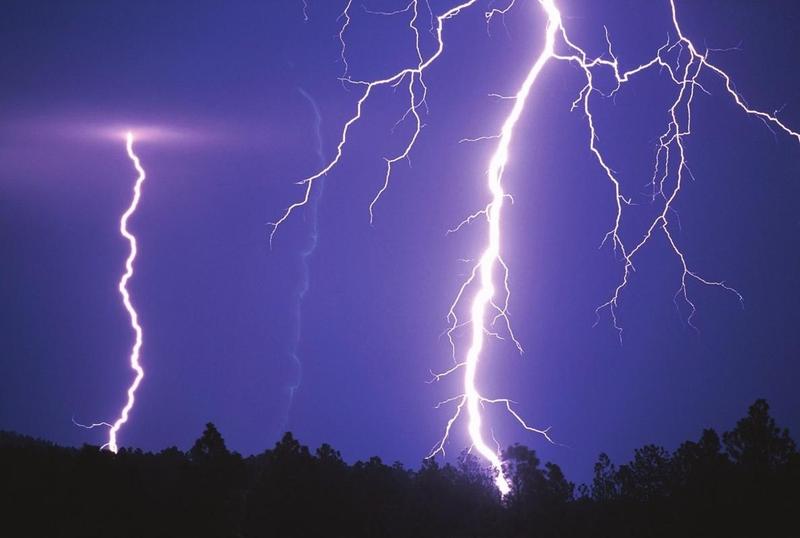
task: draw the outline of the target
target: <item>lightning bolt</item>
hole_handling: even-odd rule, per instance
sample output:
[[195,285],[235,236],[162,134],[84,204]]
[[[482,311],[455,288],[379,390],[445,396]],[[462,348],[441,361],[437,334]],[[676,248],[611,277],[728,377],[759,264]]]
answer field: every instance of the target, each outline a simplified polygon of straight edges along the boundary
[[109,429],[108,440],[100,449],[107,448],[116,454],[118,450],[117,435],[122,426],[128,421],[129,415],[135,404],[135,394],[144,376],[144,371],[140,363],[140,352],[143,342],[143,331],[139,321],[139,316],[131,300],[130,293],[127,286],[134,273],[134,263],[138,252],[136,237],[128,230],[128,220],[137,210],[141,196],[141,190],[146,174],[133,148],[134,138],[133,132],[128,131],[126,135],[126,152],[138,174],[133,187],[133,196],[130,204],[121,217],[119,223],[119,232],[129,243],[129,253],[125,263],[125,270],[118,283],[118,290],[121,296],[124,307],[128,314],[131,328],[135,336],[129,357],[130,368],[136,372],[133,381],[127,390],[127,399],[117,418],[113,423],[103,422],[85,425],[72,421],[78,426],[88,429],[99,427],[105,427]]
[[[628,70],[621,70],[606,29],[607,54],[593,59],[570,39],[554,0],[534,0],[547,16],[544,44],[514,96],[492,95],[512,102],[511,109],[496,134],[462,139],[461,142],[498,141],[485,173],[490,199],[484,208],[468,216],[448,234],[478,221],[487,223],[488,240],[469,275],[459,288],[447,316],[449,326],[446,332],[451,347],[454,365],[442,373],[434,373],[431,382],[463,371],[463,393],[438,403],[436,407],[455,403],[455,410],[446,424],[444,434],[428,457],[443,453],[452,428],[466,408],[467,430],[473,447],[493,468],[497,487],[503,496],[512,489],[504,470],[499,447],[491,448],[484,439],[484,427],[481,412],[486,403],[502,406],[525,430],[542,434],[550,443],[549,429],[533,428],[514,410],[511,399],[483,397],[478,388],[478,370],[487,336],[504,339],[494,328],[498,321],[502,322],[506,334],[521,354],[522,348],[512,329],[509,313],[510,292],[508,267],[501,255],[503,205],[512,198],[503,188],[504,171],[509,161],[515,127],[523,112],[528,98],[545,66],[552,60],[576,64],[587,80],[572,105],[572,110],[581,110],[586,118],[589,136],[588,147],[610,184],[616,209],[611,229],[604,236],[601,246],[607,243],[621,256],[622,274],[609,299],[596,309],[598,320],[606,309],[621,340],[622,330],[617,318],[618,303],[635,269],[635,258],[656,233],[664,233],[671,249],[683,270],[674,300],[681,296],[691,309],[687,320],[690,326],[696,308],[689,295],[687,285],[691,281],[725,290],[743,301],[741,294],[723,281],[708,279],[691,268],[670,227],[674,205],[689,169],[686,163],[685,138],[691,134],[692,106],[697,89],[706,93],[699,76],[705,72],[722,78],[727,93],[744,112],[760,119],[769,126],[800,140],[800,134],[785,125],[776,115],[750,108],[737,92],[729,75],[710,60],[708,50],[701,53],[683,33],[679,24],[674,0],[669,0],[675,40],[670,36],[650,60]],[[660,209],[641,238],[630,246],[621,239],[621,231],[626,210],[632,203],[631,198],[624,195],[621,183],[599,147],[596,123],[592,111],[593,97],[610,98],[637,75],[650,69],[663,70],[677,89],[676,97],[667,112],[668,120],[656,150],[651,199]],[[418,24],[419,0],[411,0],[404,9],[390,12],[367,12],[387,16],[411,13],[409,25],[416,47],[417,62],[384,78],[369,80],[354,79],[348,73],[344,33],[351,21],[349,0],[341,17],[345,21],[339,34],[342,61],[346,69],[340,81],[362,90],[353,115],[344,123],[335,156],[319,172],[300,181],[305,194],[288,208],[274,224],[269,239],[271,244],[278,228],[297,209],[308,204],[315,184],[339,163],[351,129],[361,118],[365,104],[377,89],[404,86],[410,106],[397,123],[412,119],[414,131],[398,154],[387,157],[384,180],[368,208],[370,224],[374,219],[374,207],[389,186],[393,165],[407,158],[418,139],[422,127],[420,109],[426,106],[427,87],[423,77],[426,71],[444,52],[443,26],[446,22],[476,4],[477,0],[464,1],[432,19],[431,32],[436,41],[436,50],[426,59],[422,53]],[[606,95],[593,84],[598,69],[611,70],[617,86]],[[471,343],[461,359],[455,340],[457,331],[467,326]],[[511,0],[501,8],[492,8],[484,13],[488,25],[496,15],[504,17],[516,6],[517,0]],[[462,320],[457,313],[469,302],[467,319]]]
[[[800,134],[787,126],[775,115],[750,108],[735,89],[730,76],[709,60],[710,48],[700,53],[692,41],[685,36],[679,24],[674,0],[670,0],[672,23],[677,39],[674,43],[667,42],[650,61],[620,74],[618,61],[612,52],[607,30],[606,36],[610,61],[598,59],[589,62],[585,53],[573,45],[564,34],[565,42],[579,54],[558,58],[577,63],[583,69],[588,81],[573,105],[575,109],[581,103],[590,128],[590,148],[614,187],[617,211],[613,228],[604,236],[604,242],[610,238],[616,251],[621,253],[623,261],[623,275],[608,300],[597,308],[598,321],[602,310],[608,309],[614,327],[622,339],[622,330],[616,314],[620,297],[635,270],[634,261],[637,255],[656,233],[663,232],[682,269],[679,286],[674,297],[677,307],[677,298],[681,296],[690,309],[687,321],[690,326],[696,329],[692,322],[696,307],[688,293],[687,283],[693,281],[731,292],[743,306],[743,298],[739,291],[720,280],[708,279],[691,268],[670,227],[672,215],[677,215],[674,204],[681,190],[687,174],[692,175],[687,163],[684,141],[691,134],[692,118],[692,106],[697,89],[711,95],[698,80],[701,74],[706,71],[721,78],[727,93],[742,111],[761,120],[770,128],[775,127],[800,142]],[[678,88],[676,97],[668,111],[668,124],[660,137],[655,157],[654,171],[650,182],[653,202],[660,198],[663,203],[661,211],[651,222],[640,240],[628,248],[620,237],[620,228],[623,216],[623,206],[632,203],[621,194],[619,182],[596,146],[597,136],[590,108],[590,94],[600,93],[592,84],[592,67],[604,65],[612,68],[617,80],[617,87],[612,91],[612,95],[633,76],[650,68],[657,66],[667,73],[669,78]],[[665,56],[671,53],[676,54],[675,65],[668,61]]]
[[[302,304],[310,286],[310,271],[309,262],[318,245],[319,233],[318,216],[319,206],[324,190],[324,181],[320,181],[315,193],[311,195],[306,214],[309,221],[309,227],[308,244],[300,251],[300,282],[295,293],[295,311],[296,323],[292,343],[291,357],[296,371],[296,377],[293,383],[288,387],[289,397],[287,412],[288,421],[288,408],[291,408],[294,396],[302,381],[302,363],[298,355],[298,346],[300,341],[302,329]],[[321,167],[325,165],[325,159],[322,132],[322,117],[317,104],[311,95],[302,88],[297,88],[299,92],[311,107],[315,118],[314,129],[317,143],[316,152]]]

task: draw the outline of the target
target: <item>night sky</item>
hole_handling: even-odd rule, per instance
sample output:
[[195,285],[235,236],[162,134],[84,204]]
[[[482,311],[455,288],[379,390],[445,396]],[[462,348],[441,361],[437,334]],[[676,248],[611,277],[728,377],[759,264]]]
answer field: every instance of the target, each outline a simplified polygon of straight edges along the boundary
[[[85,431],[71,423],[113,420],[133,375],[126,362],[132,336],[116,287],[128,248],[116,229],[136,177],[118,132],[130,127],[143,134],[136,147],[148,174],[139,211],[130,222],[141,246],[131,289],[144,329],[143,362],[146,372],[130,422],[119,433],[120,444],[154,451],[172,445],[187,449],[209,420],[219,427],[230,447],[247,455],[268,448],[288,429],[312,448],[328,441],[350,462],[374,455],[416,466],[438,440],[452,408],[433,408],[459,391],[459,377],[428,385],[431,371],[449,367],[445,314],[469,267],[458,259],[477,257],[486,235],[481,224],[446,237],[444,232],[487,202],[484,175],[493,143],[458,144],[459,139],[496,133],[510,105],[487,94],[512,94],[541,48],[545,22],[535,2],[525,0],[487,29],[484,2],[446,23],[446,52],[427,73],[429,114],[409,164],[400,162],[370,226],[367,206],[383,181],[384,156],[399,152],[411,132],[410,123],[391,130],[406,108],[405,93],[382,89],[368,105],[318,203],[318,246],[310,257],[298,355],[303,365],[302,383],[289,406],[298,295],[314,217],[306,211],[295,214],[268,245],[269,223],[302,194],[295,182],[320,168],[312,98],[320,109],[323,152],[330,159],[344,121],[353,113],[358,92],[341,84],[338,33],[344,0],[310,0],[306,22],[301,0],[222,2],[49,2],[5,0],[0,24],[0,428],[72,445],[104,443],[106,430]],[[503,250],[511,271],[513,325],[526,353],[521,358],[509,342],[489,344],[479,375],[484,394],[512,398],[532,425],[551,426],[555,447],[500,413],[486,412],[496,437],[505,445],[520,441],[563,467],[571,480],[586,481],[599,451],[623,462],[636,447],[652,442],[673,449],[705,428],[730,429],[757,397],[767,398],[778,423],[800,433],[800,285],[800,144],[738,110],[718,79],[705,75],[693,112],[693,132],[686,145],[692,175],[678,201],[681,229],[676,235],[694,269],[706,277],[725,280],[744,295],[744,310],[732,293],[689,283],[698,332],[687,326],[687,307],[673,304],[681,267],[661,235],[644,251],[619,307],[623,343],[605,314],[595,327],[595,308],[607,300],[623,269],[610,247],[598,248],[615,215],[612,189],[589,151],[585,118],[569,108],[583,84],[580,71],[566,63],[549,63],[535,87],[516,135],[504,184],[516,201],[505,213]],[[784,1],[678,1],[682,29],[699,46],[739,49],[712,54],[750,104],[800,128],[800,77],[795,56],[800,50],[800,3]],[[599,143],[635,205],[622,236],[632,242],[656,209],[645,194],[674,86],[654,70],[596,105]],[[570,37],[595,56],[605,52],[604,24],[624,69],[645,61],[665,42],[671,25],[668,1],[559,0]],[[381,78],[415,61],[407,15],[376,17],[356,5],[347,36],[350,73],[361,79]],[[468,444],[462,421],[447,446],[450,459]],[[403,1],[368,0],[370,10],[402,9]],[[430,0],[436,14],[455,4],[450,0]],[[422,33],[426,55],[435,47],[431,34]]]

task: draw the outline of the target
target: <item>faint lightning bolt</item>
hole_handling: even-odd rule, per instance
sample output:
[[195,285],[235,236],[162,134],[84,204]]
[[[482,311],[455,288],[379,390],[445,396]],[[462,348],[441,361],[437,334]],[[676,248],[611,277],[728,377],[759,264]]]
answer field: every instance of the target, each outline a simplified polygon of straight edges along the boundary
[[127,285],[134,273],[134,263],[138,252],[136,237],[128,230],[128,220],[137,210],[141,196],[141,189],[146,177],[146,173],[133,149],[134,137],[133,132],[126,132],[126,148],[128,156],[132,162],[138,175],[133,188],[133,195],[130,205],[122,215],[119,224],[119,232],[129,243],[129,253],[125,263],[125,270],[118,284],[118,290],[122,298],[123,304],[129,316],[130,322],[135,338],[129,357],[130,368],[135,371],[135,378],[127,390],[127,400],[114,424],[103,422],[85,425],[73,421],[76,425],[89,429],[101,427],[109,427],[108,441],[101,448],[107,448],[116,454],[118,450],[117,435],[122,426],[128,421],[129,415],[135,404],[135,394],[144,376],[144,371],[140,363],[140,352],[143,341],[143,331],[139,321],[138,313],[132,303]]
[[[357,101],[355,114],[344,124],[334,158],[317,173],[298,182],[298,184],[305,186],[303,198],[288,207],[276,222],[271,223],[273,228],[269,235],[270,245],[280,225],[298,208],[308,203],[314,184],[336,166],[340,161],[350,128],[361,119],[364,104],[376,88],[395,87],[408,78],[409,97],[411,102],[410,107],[404,116],[417,115],[419,107],[424,104],[426,96],[426,88],[422,79],[423,73],[440,57],[444,50],[444,43],[442,36],[444,21],[453,18],[466,8],[476,3],[479,0],[468,0],[450,9],[435,18],[436,24],[434,34],[437,41],[437,49],[428,59],[423,61],[419,43],[419,32],[416,25],[418,0],[413,0],[414,10],[414,18],[410,24],[416,36],[418,63],[416,67],[405,68],[385,78],[369,81],[353,79],[348,74],[341,77],[343,82],[363,88],[363,92]],[[385,182],[383,186],[371,203],[373,207],[388,186]],[[347,12],[351,4],[349,0],[343,14],[346,26],[351,21]],[[418,86],[423,88],[418,97],[414,92],[414,88]],[[421,124],[413,134],[414,141],[419,134]],[[342,30],[339,34],[339,38],[344,43]],[[341,54],[344,62],[344,47]],[[388,163],[389,174],[392,167]],[[400,155],[408,153],[404,151]]]
[[[537,79],[547,63],[552,60],[574,63],[583,71],[586,81],[572,105],[573,110],[581,109],[586,117],[589,134],[589,148],[612,187],[616,209],[613,226],[603,238],[622,256],[623,274],[609,300],[597,308],[598,321],[602,310],[610,311],[614,329],[623,334],[616,315],[620,297],[634,270],[634,259],[655,233],[662,230],[683,270],[676,298],[682,297],[691,309],[688,319],[690,326],[696,307],[688,296],[687,283],[691,280],[731,292],[741,301],[741,293],[723,282],[704,278],[691,269],[668,224],[686,173],[691,174],[686,163],[684,140],[691,132],[691,107],[697,89],[708,93],[699,80],[702,71],[722,77],[727,91],[741,109],[800,141],[800,135],[771,114],[750,108],[736,91],[729,76],[709,60],[709,50],[701,54],[681,30],[677,18],[674,0],[670,0],[673,26],[677,39],[662,46],[650,60],[627,71],[621,71],[607,32],[608,55],[592,58],[569,38],[554,0],[536,0],[547,17],[544,46],[514,96],[491,95],[514,103],[497,134],[464,139],[460,141],[498,140],[486,173],[490,200],[484,208],[468,216],[448,233],[455,232],[476,221],[485,220],[488,233],[487,244],[467,278],[461,285],[448,313],[449,328],[445,331],[451,346],[454,365],[442,373],[433,373],[433,381],[463,370],[463,394],[441,401],[436,407],[455,402],[457,408],[446,424],[444,434],[428,457],[443,453],[452,428],[466,407],[467,429],[473,447],[494,468],[496,485],[503,496],[510,491],[511,485],[504,471],[499,448],[490,448],[484,439],[481,411],[485,404],[498,404],[526,429],[541,434],[552,443],[547,430],[530,427],[514,409],[510,399],[484,397],[477,388],[478,369],[486,336],[503,338],[493,327],[502,320],[507,336],[521,353],[522,348],[512,329],[509,314],[509,269],[501,257],[502,232],[501,218],[504,201],[510,198],[502,184],[515,128]],[[651,68],[664,70],[679,92],[668,111],[668,122],[657,148],[653,175],[650,182],[653,202],[661,200],[661,209],[639,241],[629,248],[620,236],[625,213],[632,200],[623,194],[620,181],[597,145],[598,137],[591,106],[592,96],[610,97],[636,75]],[[421,51],[418,25],[418,0],[411,0],[404,9],[391,12],[373,12],[382,15],[412,14],[409,25],[414,36],[418,62],[384,78],[372,80],[350,78],[345,57],[346,44],[343,35],[350,22],[349,1],[341,17],[345,20],[339,35],[345,72],[340,80],[363,90],[356,103],[355,113],[344,124],[334,158],[317,173],[300,181],[305,188],[301,199],[290,205],[275,223],[269,237],[271,243],[278,228],[296,209],[308,204],[315,184],[339,163],[351,128],[361,119],[364,106],[374,91],[385,87],[396,88],[405,83],[410,106],[398,123],[411,117],[415,128],[401,152],[387,159],[384,180],[368,208],[370,223],[374,218],[373,208],[388,187],[394,164],[408,156],[418,139],[421,129],[420,107],[426,106],[427,89],[422,76],[444,51],[443,28],[445,22],[475,4],[477,0],[464,1],[434,18],[432,30],[437,47],[426,60]],[[605,95],[595,86],[593,77],[597,69],[610,69],[617,82],[614,90]],[[454,337],[456,331],[470,325],[470,345],[461,361]],[[496,14],[505,17],[517,3],[511,0],[502,8],[492,8],[484,14],[488,24]],[[457,312],[467,300],[470,294],[468,319],[461,321]]]
[[[288,419],[288,411],[291,407],[295,393],[301,384],[303,371],[301,362],[298,353],[298,348],[302,331],[302,305],[310,286],[310,273],[309,260],[318,246],[319,230],[318,220],[319,207],[324,191],[324,177],[310,198],[306,208],[306,216],[309,222],[308,242],[302,249],[300,253],[300,281],[295,293],[295,314],[296,322],[294,334],[291,344],[292,348],[291,355],[296,372],[295,379],[288,388],[289,394],[289,400],[287,408],[287,421]],[[322,132],[322,118],[317,103],[310,94],[303,89],[298,87],[298,91],[311,106],[314,116],[314,129],[317,143],[316,153],[321,167],[325,165],[325,159]]]

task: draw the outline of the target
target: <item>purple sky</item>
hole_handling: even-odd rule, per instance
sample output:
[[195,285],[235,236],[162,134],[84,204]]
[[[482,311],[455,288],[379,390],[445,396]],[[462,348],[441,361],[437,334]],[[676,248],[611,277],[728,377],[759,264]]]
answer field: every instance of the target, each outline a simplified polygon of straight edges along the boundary
[[[369,105],[319,203],[319,245],[309,260],[310,285],[302,307],[302,382],[287,417],[288,389],[295,375],[291,358],[302,251],[307,248],[311,217],[297,213],[268,246],[269,223],[302,193],[294,182],[316,171],[319,163],[313,108],[297,88],[303,88],[318,104],[325,150],[330,155],[358,94],[341,86],[337,16],[345,1],[310,0],[309,21],[304,21],[301,1],[239,2],[35,2],[10,0],[0,16],[0,405],[0,427],[68,444],[103,443],[105,432],[76,429],[70,417],[86,422],[114,419],[132,376],[126,361],[132,336],[116,288],[128,247],[116,231],[135,176],[121,140],[107,134],[125,125],[152,130],[136,147],[149,176],[132,226],[141,246],[131,289],[145,332],[142,356],[147,374],[120,444],[151,449],[189,446],[209,420],[217,424],[231,447],[245,454],[262,451],[289,428],[306,444],[332,443],[349,461],[374,455],[416,466],[439,438],[450,412],[433,406],[458,392],[458,378],[428,385],[429,372],[449,365],[445,315],[468,266],[457,260],[477,256],[484,237],[481,225],[445,238],[445,231],[487,202],[483,175],[493,144],[458,144],[458,139],[496,133],[509,105],[486,95],[513,93],[542,45],[543,20],[533,1],[523,0],[487,34],[482,5],[448,22],[446,52],[427,75],[429,113],[409,165],[400,163],[370,227],[367,207],[383,179],[383,156],[398,151],[410,133],[408,124],[390,132],[406,106],[402,92],[380,91]],[[702,80],[711,95],[698,95],[687,159],[694,175],[677,204],[683,229],[676,235],[697,271],[735,286],[746,299],[743,311],[733,295],[691,284],[699,333],[688,328],[672,301],[681,270],[661,237],[648,246],[619,308],[623,345],[606,316],[593,328],[595,308],[606,300],[623,268],[609,248],[597,249],[614,216],[612,191],[587,146],[586,120],[569,106],[582,86],[580,72],[568,64],[548,64],[520,123],[505,184],[516,200],[505,214],[504,251],[511,270],[513,324],[526,353],[520,358],[510,344],[490,344],[480,374],[485,394],[512,397],[523,415],[571,448],[551,446],[501,414],[488,414],[501,443],[523,442],[564,467],[571,479],[586,480],[599,451],[621,461],[646,442],[672,448],[709,426],[729,429],[756,397],[768,398],[779,423],[800,432],[800,315],[796,306],[800,295],[800,145],[739,111],[712,76]],[[714,55],[752,106],[773,112],[796,129],[800,124],[800,79],[793,56],[800,48],[800,6],[791,2],[678,1],[683,30],[700,46],[741,49]],[[600,143],[636,208],[623,234],[632,241],[653,209],[644,193],[673,87],[653,71],[596,108]],[[666,39],[670,26],[668,2],[559,0],[571,37],[595,56],[604,52],[603,24],[607,26],[623,68],[645,61]],[[348,35],[348,59],[355,78],[382,77],[413,61],[413,42],[403,17],[378,18],[355,5]],[[448,448],[453,456],[467,444],[462,423]],[[404,2],[368,0],[370,9],[395,10]],[[437,14],[454,4],[448,0],[430,1]],[[434,41],[424,33],[427,54]]]

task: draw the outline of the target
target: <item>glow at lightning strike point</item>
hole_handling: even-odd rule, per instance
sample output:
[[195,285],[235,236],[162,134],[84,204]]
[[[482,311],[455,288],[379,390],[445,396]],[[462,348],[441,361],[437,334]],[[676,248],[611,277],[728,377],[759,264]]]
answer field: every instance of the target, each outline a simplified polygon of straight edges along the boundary
[[129,218],[136,212],[141,196],[141,188],[146,176],[145,171],[141,166],[139,158],[133,150],[134,135],[129,131],[126,135],[126,145],[127,153],[133,164],[138,174],[133,190],[133,197],[129,206],[121,217],[119,227],[120,234],[128,241],[130,249],[125,264],[125,271],[118,284],[118,289],[122,298],[123,304],[130,318],[130,325],[136,337],[129,356],[130,365],[136,374],[132,383],[127,390],[127,400],[118,417],[114,423],[110,425],[108,441],[106,445],[112,452],[116,453],[118,449],[117,440],[117,434],[122,426],[127,422],[130,413],[135,403],[135,394],[144,376],[144,371],[140,363],[140,352],[143,341],[143,332],[139,322],[138,314],[132,303],[127,285],[134,272],[134,262],[137,255],[137,244],[136,237],[129,231],[127,226]]
[[[623,336],[616,314],[619,300],[632,275],[635,257],[660,229],[683,270],[675,300],[680,296],[690,307],[689,326],[696,309],[688,294],[687,284],[690,280],[729,291],[742,301],[741,293],[721,281],[709,280],[691,269],[669,226],[673,207],[688,169],[683,141],[691,132],[691,110],[696,88],[708,93],[697,79],[703,69],[722,78],[727,92],[741,109],[800,141],[800,134],[786,126],[776,115],[750,108],[735,90],[729,75],[709,61],[709,50],[702,54],[682,32],[678,22],[674,0],[670,0],[673,29],[678,39],[670,45],[669,38],[652,59],[627,71],[621,71],[607,32],[608,57],[591,58],[569,38],[554,0],[536,0],[547,16],[544,45],[516,94],[502,97],[514,103],[498,134],[462,139],[462,142],[498,140],[487,170],[487,186],[492,198],[483,209],[470,215],[447,233],[456,231],[480,218],[485,219],[488,227],[488,241],[469,277],[461,286],[447,316],[450,325],[446,333],[452,349],[455,365],[445,372],[433,375],[434,382],[463,368],[463,394],[445,400],[436,406],[458,401],[455,412],[447,422],[444,435],[428,457],[443,453],[452,427],[466,405],[469,435],[474,449],[491,464],[496,476],[495,484],[503,496],[510,492],[512,486],[504,473],[499,446],[492,450],[484,440],[481,410],[483,404],[500,404],[527,430],[541,434],[552,443],[547,430],[529,427],[506,398],[486,398],[477,389],[477,374],[486,335],[501,338],[492,328],[498,320],[503,320],[510,338],[520,352],[522,348],[513,333],[508,313],[510,294],[509,269],[501,257],[501,212],[507,195],[502,186],[503,174],[508,163],[514,130],[536,81],[547,61],[556,60],[577,64],[587,79],[571,109],[580,109],[586,118],[589,131],[588,146],[612,186],[616,211],[613,226],[602,242],[610,241],[614,250],[622,255],[623,274],[610,299],[597,308],[598,321],[602,311],[609,310],[614,328]],[[632,77],[653,67],[663,70],[678,89],[677,96],[669,109],[667,126],[659,141],[651,181],[653,202],[663,201],[662,209],[637,243],[631,248],[619,237],[624,214],[632,199],[623,196],[621,184],[597,144],[598,137],[591,106],[591,96],[611,97]],[[396,88],[406,80],[410,106],[398,123],[412,117],[416,128],[402,151],[390,158],[385,156],[386,172],[383,183],[369,206],[369,219],[372,224],[374,207],[389,186],[393,165],[408,157],[421,131],[420,107],[426,106],[427,87],[423,79],[424,72],[444,51],[443,24],[479,0],[466,0],[433,19],[431,30],[438,44],[435,52],[425,60],[420,47],[420,33],[417,27],[419,0],[410,0],[405,9],[389,12],[367,12],[376,15],[390,16],[411,12],[409,27],[414,35],[418,64],[381,79],[369,81],[349,77],[344,34],[351,21],[349,12],[352,2],[348,0],[340,19],[345,20],[338,35],[344,72],[341,81],[363,88],[355,113],[344,125],[334,158],[316,174],[298,182],[306,187],[303,198],[289,206],[273,226],[270,243],[278,228],[296,209],[309,203],[313,186],[339,163],[351,127],[361,119],[363,106],[375,88],[386,87]],[[596,68],[611,69],[617,85],[610,94],[604,94],[592,84]],[[463,361],[458,362],[454,332],[471,324],[471,343]],[[478,285],[470,304],[468,321],[460,321],[456,311],[473,283]],[[485,13],[488,24],[495,15],[505,16],[518,0],[510,0],[505,7],[492,9]],[[494,274],[499,264],[502,269],[503,301],[495,301],[498,284]],[[566,53],[556,52],[556,41],[559,36]],[[667,54],[677,55],[677,60],[667,61]]]

